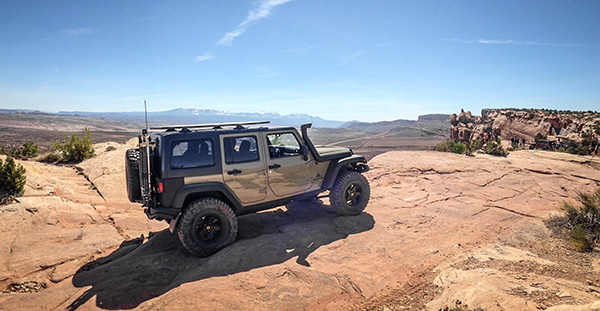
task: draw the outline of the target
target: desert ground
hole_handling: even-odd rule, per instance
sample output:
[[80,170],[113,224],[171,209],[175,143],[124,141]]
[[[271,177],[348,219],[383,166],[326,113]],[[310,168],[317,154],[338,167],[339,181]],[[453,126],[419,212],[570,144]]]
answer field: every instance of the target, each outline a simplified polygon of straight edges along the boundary
[[506,158],[478,154],[474,157],[428,151],[390,151],[373,157],[366,175],[370,183],[372,197],[364,213],[347,218],[327,212],[328,201],[287,209],[283,207],[240,217],[238,239],[231,245],[210,257],[200,258],[188,254],[163,222],[148,220],[139,205],[129,203],[125,191],[124,152],[135,144],[135,138],[126,143],[105,142],[96,145],[97,156],[75,166],[59,166],[29,161],[19,161],[27,170],[26,193],[12,204],[0,206],[0,310],[113,310],[117,309],[160,310],[443,310],[456,307],[466,310],[594,310],[600,308],[600,258],[597,251],[578,254],[569,243],[546,227],[545,222],[579,191],[594,190],[600,182],[600,159],[550,152],[525,150],[513,152]]
[[[86,128],[90,129],[92,140],[97,143],[112,142],[124,143],[140,134],[141,130],[146,125],[136,121],[106,118],[25,113],[0,113],[0,147],[9,148],[15,146],[20,147],[26,142],[31,142],[39,145],[40,152],[48,152],[55,142],[71,136],[72,134],[83,135]],[[436,144],[445,140],[444,136],[429,134],[423,131],[407,130],[378,133],[370,133],[349,129],[315,128],[309,130],[309,135],[315,144],[331,144],[351,148],[357,153],[370,159],[379,154],[393,150],[433,150]],[[150,121],[149,126],[164,126],[168,124],[161,121]]]

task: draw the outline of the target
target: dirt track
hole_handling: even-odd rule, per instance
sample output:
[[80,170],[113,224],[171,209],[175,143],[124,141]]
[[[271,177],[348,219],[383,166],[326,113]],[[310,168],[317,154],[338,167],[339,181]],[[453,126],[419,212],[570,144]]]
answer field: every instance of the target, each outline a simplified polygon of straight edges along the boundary
[[[362,216],[341,217],[328,213],[316,204],[289,210],[282,208],[241,217],[239,237],[234,244],[206,259],[188,255],[161,222],[148,222],[139,207],[126,201],[122,163],[125,145],[116,145],[118,150],[105,152],[80,165],[86,177],[69,167],[50,167],[40,163],[22,162],[28,169],[28,190],[19,203],[0,207],[2,235],[0,254],[0,279],[8,291],[0,295],[0,309],[20,310],[40,309],[73,310],[105,309],[178,310],[386,310],[437,310],[457,305],[490,310],[573,310],[573,305],[592,304],[600,298],[600,270],[597,254],[577,255],[563,242],[553,237],[542,222],[578,190],[592,190],[600,180],[598,159],[537,151],[517,151],[502,159],[479,154],[475,157],[431,152],[391,152],[377,156],[370,163],[372,170],[366,174],[372,186],[372,199]],[[88,179],[98,188],[101,198]]]

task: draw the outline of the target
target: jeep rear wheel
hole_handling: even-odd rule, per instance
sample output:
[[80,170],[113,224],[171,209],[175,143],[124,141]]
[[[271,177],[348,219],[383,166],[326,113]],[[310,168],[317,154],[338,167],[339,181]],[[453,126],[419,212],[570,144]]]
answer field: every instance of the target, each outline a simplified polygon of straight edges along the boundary
[[139,170],[140,153],[138,149],[130,149],[126,151],[125,169],[127,186],[127,194],[130,202],[135,202],[142,199],[141,192]]
[[237,220],[231,208],[224,202],[220,200],[212,198],[203,198],[192,202],[184,211],[177,225],[177,234],[183,246],[192,254],[202,257],[213,254],[234,241],[237,233]]
[[339,174],[329,195],[331,207],[334,211],[341,215],[358,215],[364,210],[368,203],[370,195],[370,187],[368,182],[363,175],[355,171],[347,171]]

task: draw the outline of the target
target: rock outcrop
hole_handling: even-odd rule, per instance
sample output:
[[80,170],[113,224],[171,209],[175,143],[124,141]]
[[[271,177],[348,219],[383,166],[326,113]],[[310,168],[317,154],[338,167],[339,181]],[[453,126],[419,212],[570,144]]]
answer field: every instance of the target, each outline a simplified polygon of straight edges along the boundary
[[480,116],[473,116],[469,111],[451,115],[451,131],[450,138],[465,142],[477,139],[484,141],[497,138],[508,140],[515,137],[531,143],[538,133],[548,136],[578,140],[581,133],[589,133],[600,134],[600,114],[593,112],[573,112],[527,109],[483,109]]

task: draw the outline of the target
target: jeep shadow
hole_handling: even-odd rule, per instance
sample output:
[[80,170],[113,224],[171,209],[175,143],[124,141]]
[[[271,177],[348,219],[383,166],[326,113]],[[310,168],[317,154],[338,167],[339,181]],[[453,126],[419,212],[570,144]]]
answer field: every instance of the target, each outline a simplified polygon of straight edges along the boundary
[[67,310],[75,310],[96,295],[96,306],[105,309],[131,309],[148,300],[161,295],[183,284],[213,277],[230,275],[262,267],[279,264],[295,257],[298,264],[309,266],[308,256],[321,246],[346,238],[351,234],[356,234],[370,230],[374,227],[375,222],[372,216],[364,212],[356,216],[340,216],[330,213],[315,203],[307,203],[286,211],[279,209],[242,216],[238,219],[239,228],[236,242],[209,257],[199,258],[188,253],[181,245],[175,235],[166,230],[155,233],[145,244],[141,238],[123,242],[119,248],[108,256],[100,258],[81,267],[73,277],[72,282],[77,287],[91,287],[68,306]]

